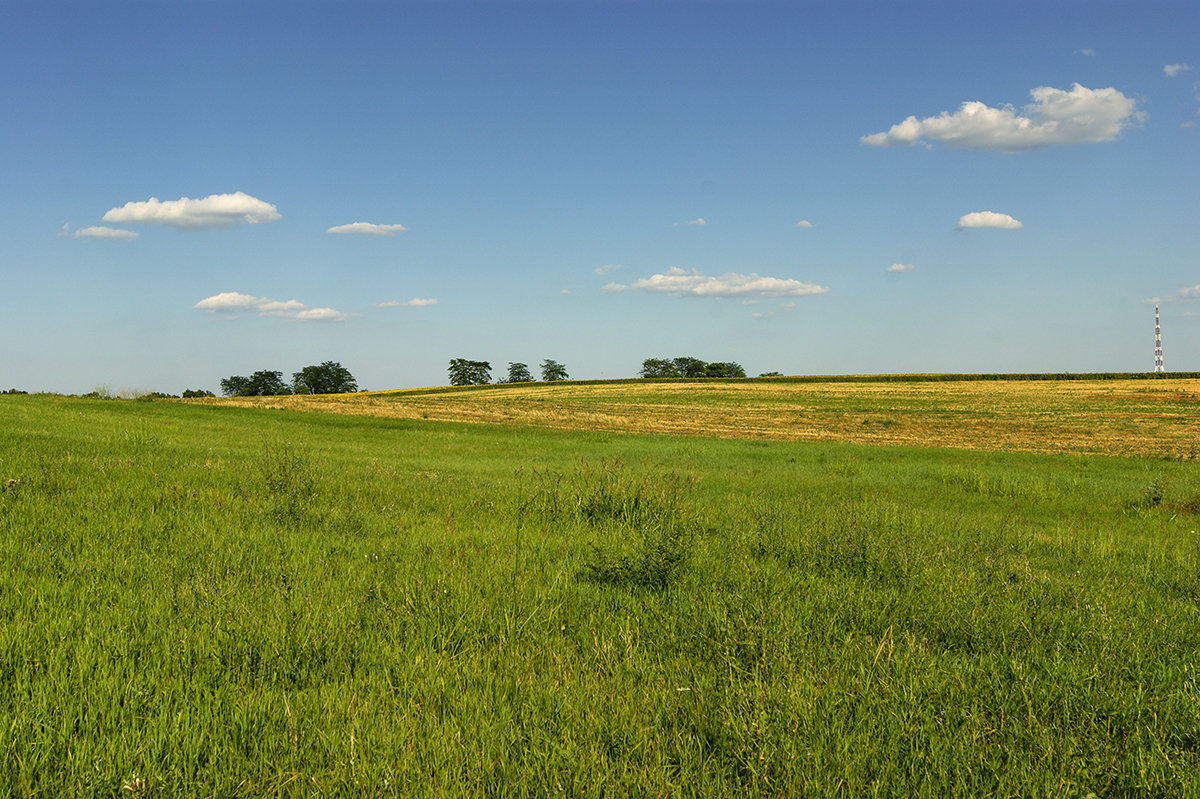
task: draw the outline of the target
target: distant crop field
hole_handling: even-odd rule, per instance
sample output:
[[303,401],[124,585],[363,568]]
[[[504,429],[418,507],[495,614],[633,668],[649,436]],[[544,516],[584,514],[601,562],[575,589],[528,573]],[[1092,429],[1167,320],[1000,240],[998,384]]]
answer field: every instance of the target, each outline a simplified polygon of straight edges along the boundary
[[806,440],[1040,453],[1101,454],[1190,459],[1200,456],[1200,376],[1169,379],[957,379],[836,379],[799,382],[770,380],[628,381],[480,386],[463,389],[378,392],[358,395],[273,397],[219,402],[386,417],[531,426],[544,428],[801,441]]

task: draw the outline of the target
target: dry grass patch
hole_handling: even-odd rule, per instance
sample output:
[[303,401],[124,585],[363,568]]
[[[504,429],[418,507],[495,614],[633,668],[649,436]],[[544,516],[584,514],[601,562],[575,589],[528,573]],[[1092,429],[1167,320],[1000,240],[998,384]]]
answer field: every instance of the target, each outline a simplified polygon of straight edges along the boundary
[[404,391],[332,396],[304,396],[219,400],[225,403],[374,416],[614,432],[655,433],[783,440],[817,440],[1023,452],[1126,455],[1195,459],[1200,441],[1200,379],[1163,380],[1010,380],[922,382],[838,382],[712,381],[581,383],[482,386],[459,391]]

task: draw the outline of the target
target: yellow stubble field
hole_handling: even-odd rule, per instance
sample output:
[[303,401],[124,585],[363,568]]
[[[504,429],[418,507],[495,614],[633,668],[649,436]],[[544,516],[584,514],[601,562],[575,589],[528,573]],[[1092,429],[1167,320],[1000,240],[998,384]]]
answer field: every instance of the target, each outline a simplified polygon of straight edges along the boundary
[[826,382],[790,382],[786,380],[570,382],[480,386],[453,390],[424,389],[344,395],[225,399],[216,402],[358,415],[606,432],[655,433],[749,439],[824,440],[857,443],[1090,455],[1102,454],[1191,459],[1200,454],[1200,379],[942,380],[840,380]]

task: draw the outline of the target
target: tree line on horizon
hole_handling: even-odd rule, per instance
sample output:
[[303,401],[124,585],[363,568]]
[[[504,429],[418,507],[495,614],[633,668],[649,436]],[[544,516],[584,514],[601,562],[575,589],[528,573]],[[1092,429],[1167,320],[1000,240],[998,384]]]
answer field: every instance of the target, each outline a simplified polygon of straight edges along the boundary
[[358,390],[356,381],[350,372],[338,362],[328,361],[318,365],[310,365],[293,374],[291,382],[284,382],[282,371],[262,370],[255,372],[249,376],[236,375],[220,380],[221,392],[226,396],[272,396],[296,394],[320,394],[353,393]]
[[[743,367],[737,362],[708,362],[689,356],[672,358],[648,358],[644,360],[638,374],[639,378],[743,378],[747,376]],[[492,383],[490,362],[459,358],[449,360],[448,374],[452,386],[484,385]],[[507,376],[496,380],[497,384],[535,382],[534,377],[527,364],[519,362],[509,362]],[[545,359],[541,365],[541,380],[545,382],[569,380],[565,365],[551,359]],[[768,372],[759,376],[781,376],[780,372]]]
[[[450,359],[448,371],[451,386],[481,385],[491,383],[491,362],[458,358]],[[499,379],[496,383],[515,383],[534,382],[535,378],[526,363],[509,361],[507,377]],[[540,367],[542,381],[551,382],[569,380],[569,375],[564,365],[552,359],[544,359]]]

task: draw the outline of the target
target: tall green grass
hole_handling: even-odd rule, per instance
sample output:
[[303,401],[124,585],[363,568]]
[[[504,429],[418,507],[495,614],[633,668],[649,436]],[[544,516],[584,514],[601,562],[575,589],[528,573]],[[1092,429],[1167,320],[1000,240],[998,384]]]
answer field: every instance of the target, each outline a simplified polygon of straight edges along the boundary
[[853,795],[982,796],[1192,795],[1200,792],[1200,706],[1195,657],[1200,641],[1200,476],[1185,463],[550,432],[173,404],[0,397],[0,685],[0,782],[15,796],[99,795],[228,796],[343,794],[372,796]]

